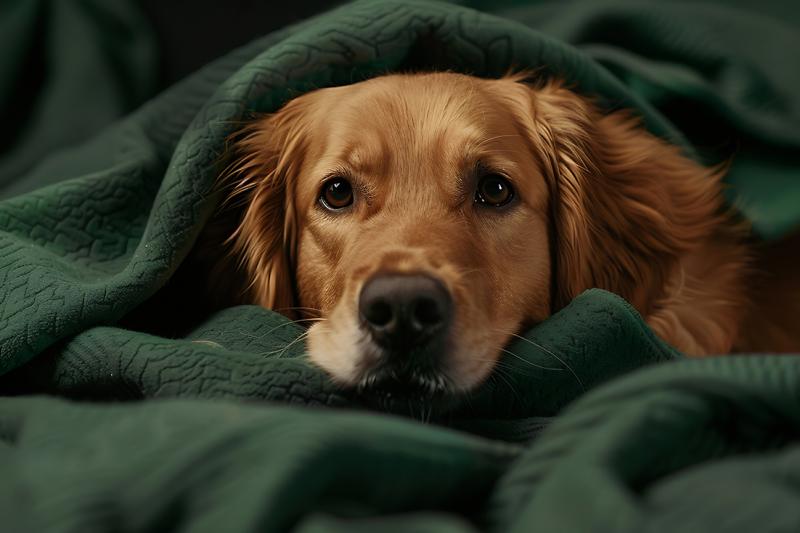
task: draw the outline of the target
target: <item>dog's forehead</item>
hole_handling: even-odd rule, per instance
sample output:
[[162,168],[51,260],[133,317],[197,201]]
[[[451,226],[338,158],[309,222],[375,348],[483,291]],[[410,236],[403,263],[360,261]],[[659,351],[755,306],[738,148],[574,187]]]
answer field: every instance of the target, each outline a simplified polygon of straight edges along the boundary
[[389,76],[354,85],[332,96],[331,112],[326,117],[328,135],[326,141],[328,158],[343,162],[357,173],[374,174],[408,175],[418,172],[438,172],[465,164],[484,152],[523,144],[519,131],[515,128],[513,115],[507,107],[491,99],[480,83],[486,81],[453,74],[430,74],[409,76]]

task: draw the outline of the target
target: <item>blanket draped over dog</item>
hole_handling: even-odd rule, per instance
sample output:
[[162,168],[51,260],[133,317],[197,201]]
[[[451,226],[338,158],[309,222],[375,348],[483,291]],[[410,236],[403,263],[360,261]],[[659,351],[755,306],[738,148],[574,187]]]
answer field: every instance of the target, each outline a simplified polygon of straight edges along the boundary
[[[360,1],[259,39],[213,63],[75,148],[58,151],[35,135],[21,140],[27,171],[12,175],[13,165],[0,165],[0,186],[18,193],[0,202],[0,515],[0,531],[475,531],[797,531],[800,527],[800,357],[758,355],[688,360],[658,340],[628,303],[604,291],[589,290],[552,318],[515,340],[497,372],[459,407],[431,421],[424,405],[409,404],[402,417],[363,409],[357,398],[335,387],[303,357],[302,329],[275,313],[251,305],[229,308],[169,334],[169,320],[192,307],[202,290],[165,304],[164,312],[134,312],[180,275],[179,267],[219,199],[209,194],[228,136],[254,112],[271,112],[293,96],[318,87],[347,84],[386,72],[446,69],[487,77],[503,75],[509,68],[538,68],[541,75],[559,75],[607,108],[636,109],[652,132],[711,162],[732,156],[728,195],[764,239],[781,237],[800,223],[800,29],[798,8],[761,0],[755,13],[736,6],[746,2],[693,3],[598,1],[528,4],[472,2],[471,7],[410,0]],[[71,103],[48,109],[53,129],[70,129]],[[0,64],[0,76],[14,75],[13,62]],[[2,78],[0,94],[13,94],[11,80]],[[16,54],[12,41],[0,54],[5,59]]]

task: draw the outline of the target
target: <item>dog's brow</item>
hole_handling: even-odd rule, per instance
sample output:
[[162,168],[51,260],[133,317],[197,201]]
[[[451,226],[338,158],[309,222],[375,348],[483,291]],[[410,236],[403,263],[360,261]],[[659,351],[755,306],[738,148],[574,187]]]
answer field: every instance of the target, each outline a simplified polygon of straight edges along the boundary
[[481,163],[480,153],[466,147],[463,151],[462,155],[457,166],[454,170],[454,179],[455,185],[454,198],[459,205],[472,196],[475,185],[477,171]]
[[342,162],[341,164],[351,169],[355,174],[377,174],[384,173],[391,163],[391,152],[385,145],[383,141],[377,140],[372,140],[365,144],[348,144],[340,153],[338,159]]

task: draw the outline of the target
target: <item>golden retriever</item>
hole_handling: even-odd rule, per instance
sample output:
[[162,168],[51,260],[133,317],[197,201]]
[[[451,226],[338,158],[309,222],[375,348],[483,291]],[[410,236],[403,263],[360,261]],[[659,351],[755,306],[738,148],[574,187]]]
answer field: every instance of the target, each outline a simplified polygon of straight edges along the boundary
[[[721,168],[705,168],[644,129],[628,112],[604,113],[591,101],[554,80],[528,84],[523,73],[490,80],[452,73],[386,75],[351,85],[313,91],[291,100],[277,112],[254,121],[235,140],[232,163],[221,182],[226,197],[216,230],[225,239],[226,249],[212,251],[215,291],[312,321],[306,342],[310,359],[344,386],[402,387],[434,393],[468,391],[487,377],[512,335],[545,319],[590,287],[616,292],[632,304],[661,338],[689,355],[723,354],[737,348],[759,348],[744,326],[753,310],[749,288],[754,268],[746,228],[722,202]],[[230,279],[243,281],[242,289],[232,289]]]

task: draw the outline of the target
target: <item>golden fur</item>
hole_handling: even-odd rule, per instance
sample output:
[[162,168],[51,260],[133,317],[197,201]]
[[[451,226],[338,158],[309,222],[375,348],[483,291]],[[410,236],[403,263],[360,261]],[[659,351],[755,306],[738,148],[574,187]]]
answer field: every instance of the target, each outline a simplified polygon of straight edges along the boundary
[[[765,346],[742,327],[753,306],[748,284],[754,265],[745,230],[722,205],[720,168],[707,169],[679,153],[679,149],[650,134],[627,112],[602,113],[593,103],[554,80],[529,86],[521,75],[489,80],[451,73],[384,76],[348,86],[313,91],[288,102],[280,111],[255,121],[236,139],[233,162],[222,183],[227,199],[212,231],[228,237],[224,258],[216,247],[211,278],[219,293],[231,294],[231,278],[247,280],[236,296],[239,301],[256,303],[292,315],[319,317],[308,332],[309,357],[341,383],[354,384],[371,368],[369,341],[360,329],[356,302],[363,282],[376,272],[424,272],[439,278],[451,293],[456,311],[443,372],[454,390],[469,389],[487,376],[511,335],[548,317],[584,290],[595,286],[617,293],[629,301],[661,338],[690,355],[726,354],[741,344],[751,349]],[[506,174],[520,197],[514,206],[500,211],[474,206],[475,174],[480,166]],[[323,210],[317,202],[323,181],[334,174],[352,180],[356,202],[343,214]]]

